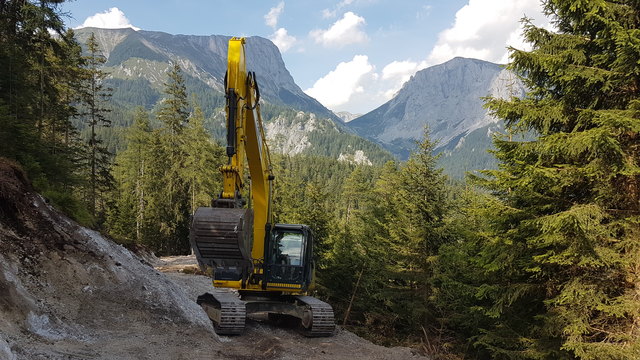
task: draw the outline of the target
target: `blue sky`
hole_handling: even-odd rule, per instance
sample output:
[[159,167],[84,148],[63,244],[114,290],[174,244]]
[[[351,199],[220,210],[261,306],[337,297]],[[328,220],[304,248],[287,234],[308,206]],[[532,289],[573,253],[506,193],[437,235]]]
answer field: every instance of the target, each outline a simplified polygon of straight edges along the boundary
[[248,0],[244,1],[194,0],[78,0],[63,3],[60,8],[69,15],[66,22],[71,27],[91,26],[113,28],[132,26],[139,29],[165,32],[173,34],[207,35],[259,36],[271,39],[280,49],[287,67],[297,84],[306,92],[334,111],[348,111],[354,113],[364,113],[374,109],[390,99],[406,80],[418,70],[444,62],[456,56],[476,58],[499,63],[507,62],[506,44],[521,48],[526,48],[522,41],[519,19],[526,15],[534,19],[536,24],[548,26],[548,20],[542,15],[539,0]]

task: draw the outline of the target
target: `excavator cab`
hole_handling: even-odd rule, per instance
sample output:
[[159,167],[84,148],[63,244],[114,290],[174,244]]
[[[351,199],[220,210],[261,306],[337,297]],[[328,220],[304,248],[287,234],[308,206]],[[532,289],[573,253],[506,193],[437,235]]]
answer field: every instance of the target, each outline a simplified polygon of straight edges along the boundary
[[311,229],[307,225],[285,224],[276,224],[270,233],[266,250],[265,259],[267,259],[266,270],[266,283],[271,287],[277,287],[288,288],[294,285],[302,286],[301,290],[306,291],[311,283],[313,268],[313,237]]

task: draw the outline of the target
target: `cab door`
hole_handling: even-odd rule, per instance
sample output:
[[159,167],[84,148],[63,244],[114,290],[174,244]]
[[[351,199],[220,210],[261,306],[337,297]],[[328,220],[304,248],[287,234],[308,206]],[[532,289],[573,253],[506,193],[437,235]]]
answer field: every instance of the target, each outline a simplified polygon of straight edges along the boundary
[[266,264],[266,286],[270,288],[275,288],[292,289],[305,291],[311,280],[311,270],[312,236],[309,227],[305,225],[276,224],[269,236],[265,260]]

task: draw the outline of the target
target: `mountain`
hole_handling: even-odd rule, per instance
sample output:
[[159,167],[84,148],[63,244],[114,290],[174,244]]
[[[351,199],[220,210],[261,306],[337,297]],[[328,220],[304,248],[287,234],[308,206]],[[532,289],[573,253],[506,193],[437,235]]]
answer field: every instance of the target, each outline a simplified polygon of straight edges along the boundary
[[[483,97],[492,96],[504,98],[511,96],[523,97],[525,90],[523,84],[511,73],[500,65],[480,60],[457,57],[447,62],[417,72],[410,80],[406,82],[396,96],[378,108],[348,123],[355,132],[380,144],[401,159],[407,159],[416,142],[422,137],[424,127],[428,126],[432,140],[438,141],[436,151],[443,153],[440,163],[449,164],[444,171],[456,177],[462,176],[464,171],[487,168],[495,165],[491,155],[485,152],[491,147],[491,134],[502,131],[502,126],[483,106]],[[455,166],[459,170],[451,171]]]
[[361,114],[353,114],[349,112],[345,111],[340,111],[342,112],[337,112],[335,113],[342,121],[346,123],[351,121],[363,115]]
[[[224,130],[224,75],[226,71],[229,36],[215,35],[207,36],[175,35],[159,32],[127,29],[111,29],[83,28],[76,31],[76,39],[84,45],[92,32],[95,36],[100,48],[107,60],[103,69],[109,76],[106,82],[113,90],[114,126],[127,127],[130,123],[130,110],[140,105],[152,111],[157,108],[171,62],[177,62],[182,68],[188,93],[194,95],[196,101],[203,109],[207,118],[206,126],[214,136],[222,141]],[[337,158],[355,154],[358,150],[363,151],[366,158],[378,164],[392,157],[379,146],[357,136],[331,111],[301,90],[288,71],[278,49],[270,40],[255,36],[246,38],[247,69],[256,73],[263,105],[263,119],[266,124],[268,142],[273,142],[274,136],[300,135],[301,130],[308,141],[297,147],[295,151]],[[314,119],[316,125],[300,127],[300,112],[303,119]],[[118,139],[106,140],[113,150],[123,147]],[[323,143],[325,137],[331,137],[337,143],[330,146]],[[269,129],[278,128],[278,133],[270,134]],[[272,121],[279,121],[278,126],[269,126]],[[112,129],[109,134],[122,133]],[[273,146],[284,151],[289,148]]]
[[[83,28],[76,31],[76,37],[80,43],[84,44],[91,33],[94,33],[101,49],[107,60],[106,66],[113,78],[128,79],[142,78],[157,86],[162,85],[167,64],[171,61],[177,61],[185,73],[219,91],[223,91],[223,81],[227,63],[227,47],[230,36],[215,35],[207,36],[175,35],[159,32],[127,29],[111,29]],[[261,95],[267,101],[276,105],[286,105],[302,111],[312,112],[326,117],[335,118],[334,114],[301,90],[296,84],[286,68],[278,49],[270,40],[259,37],[249,37],[246,41],[247,66],[249,71],[253,71],[257,74]]]

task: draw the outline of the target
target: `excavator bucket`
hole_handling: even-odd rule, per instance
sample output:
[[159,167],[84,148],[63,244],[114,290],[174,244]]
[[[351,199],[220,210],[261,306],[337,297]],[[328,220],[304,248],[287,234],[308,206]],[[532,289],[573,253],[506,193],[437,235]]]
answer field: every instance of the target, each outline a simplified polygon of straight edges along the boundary
[[252,263],[251,259],[253,214],[251,209],[233,208],[199,207],[193,216],[190,234],[190,242],[201,268],[208,266],[214,268],[214,279],[237,281],[246,278],[251,272]]

